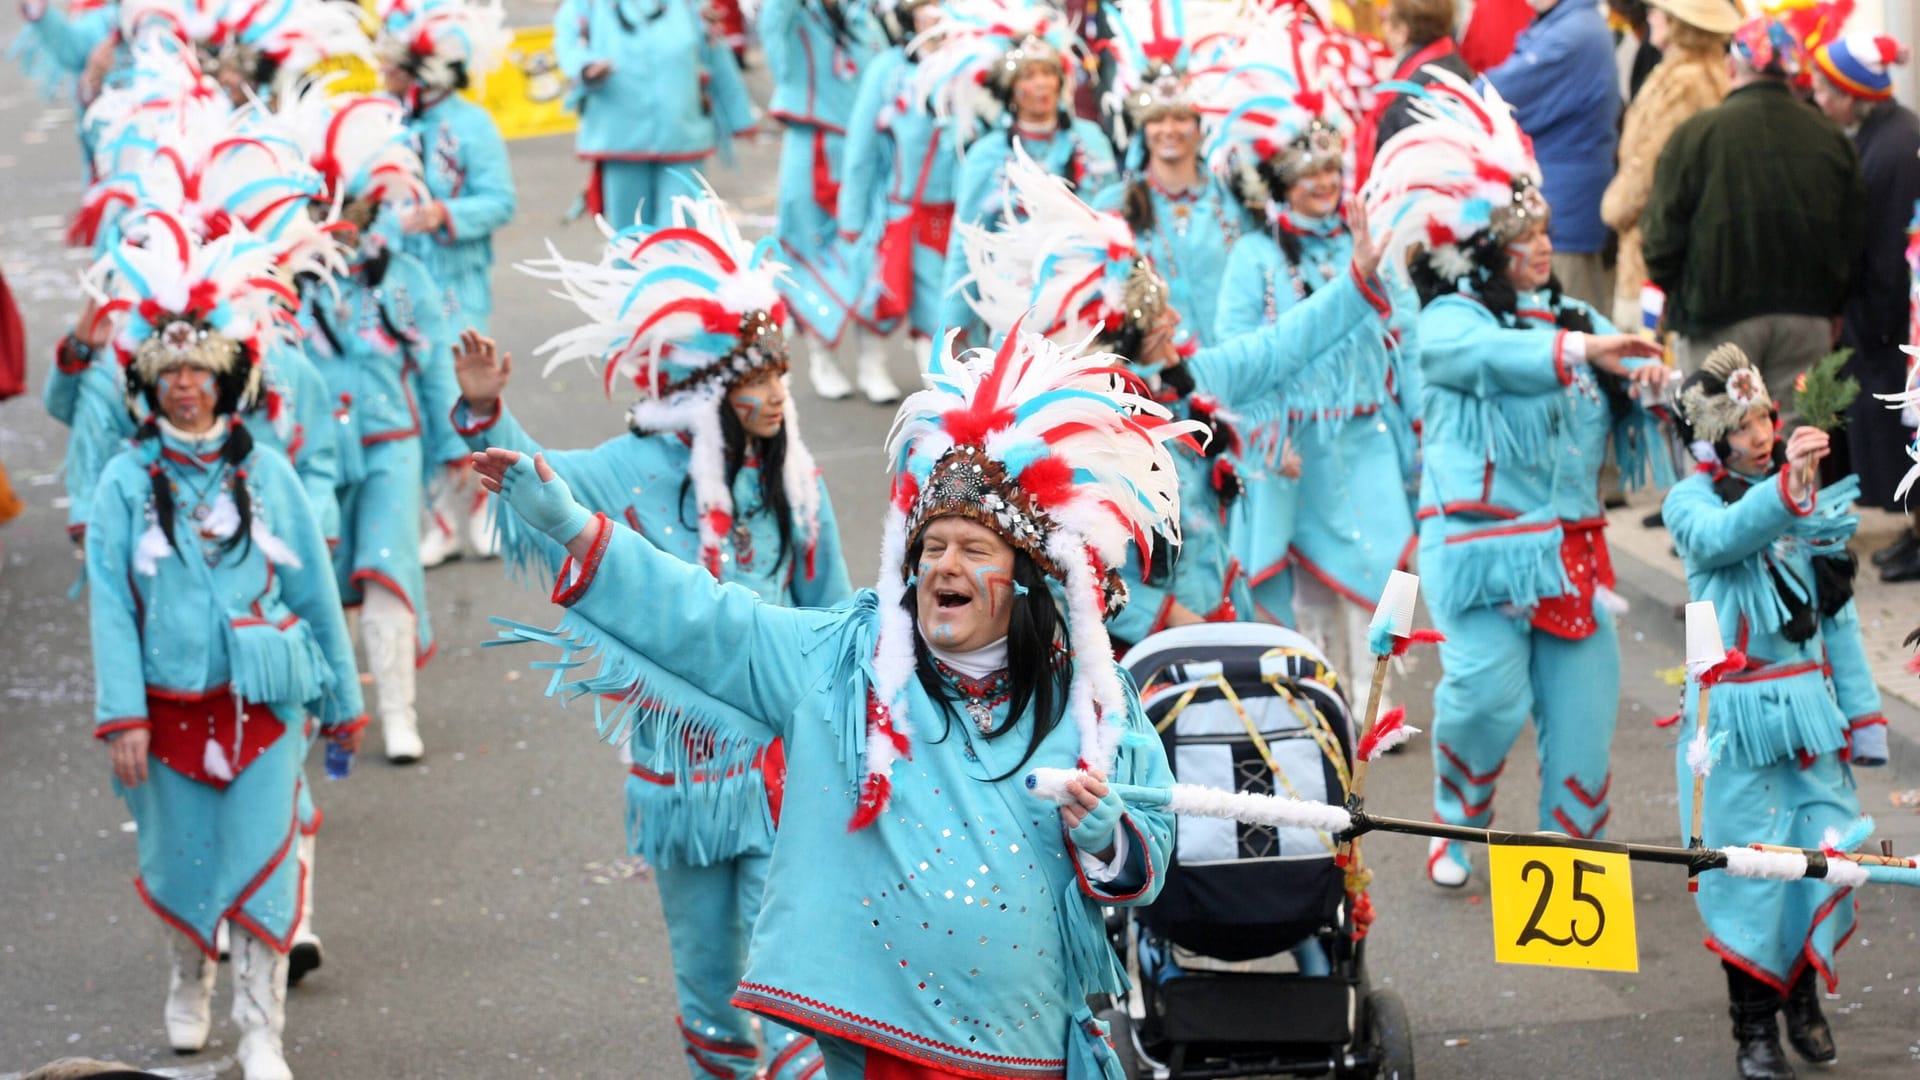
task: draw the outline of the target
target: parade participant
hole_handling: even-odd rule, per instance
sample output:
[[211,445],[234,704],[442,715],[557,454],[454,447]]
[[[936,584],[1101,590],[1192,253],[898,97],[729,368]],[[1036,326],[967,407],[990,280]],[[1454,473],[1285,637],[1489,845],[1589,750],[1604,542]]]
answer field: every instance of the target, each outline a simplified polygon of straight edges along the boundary
[[[1111,1076],[1116,1065],[1086,995],[1119,992],[1125,980],[1104,934],[1100,905],[1150,903],[1164,879],[1173,824],[1166,813],[1122,804],[1104,782],[1170,784],[1165,754],[1113,660],[1104,621],[1126,602],[1118,574],[1129,547],[1176,528],[1177,478],[1165,442],[1188,434],[1106,355],[1077,356],[1035,335],[1013,333],[999,352],[935,358],[926,389],[907,398],[889,443],[893,476],[877,588],[834,610],[779,608],[657,549],[643,536],[583,509],[544,461],[493,448],[478,467],[527,525],[569,547],[554,596],[569,608],[558,632],[518,626],[515,637],[600,648],[606,665],[579,688],[624,689],[662,739],[717,738],[722,762],[775,735],[784,739],[788,778],[762,907],[736,1005],[809,1031],[821,1044],[829,1080],[882,1076]],[[1059,814],[1027,795],[1022,778],[1029,767],[1078,763],[1098,773]]]
[[448,350],[453,338],[442,316],[438,286],[425,266],[390,240],[390,217],[425,193],[419,162],[407,145],[404,108],[388,99],[367,95],[332,95],[316,85],[282,108],[308,158],[326,181],[326,197],[350,226],[347,272],[326,288],[307,289],[301,314],[307,349],[329,386],[340,444],[340,542],[332,554],[340,594],[347,605],[360,607],[360,636],[374,682],[385,757],[397,764],[415,763],[424,753],[415,707],[415,671],[434,651],[419,550],[422,494],[421,456],[454,462],[463,448],[448,419],[457,393]]
[[87,539],[98,738],[108,740],[116,786],[138,822],[140,896],[173,931],[171,984],[165,1013],[169,1042],[182,1053],[200,1050],[208,1038],[218,923],[230,922],[239,1062],[248,1080],[291,1077],[282,1052],[288,949],[300,914],[303,870],[291,852],[305,790],[301,764],[317,727],[345,751],[357,748],[364,723],[356,670],[323,540],[294,471],[276,454],[259,451],[238,414],[260,390],[259,356],[287,313],[273,310],[288,294],[274,275],[275,251],[240,227],[205,245],[192,239],[185,224],[156,209],[146,245],[120,245],[90,271],[91,284],[113,296],[105,311],[125,316],[114,346],[126,366],[127,388],[148,410],[134,445],[111,460],[95,493]]
[[203,71],[217,82],[237,107],[257,97],[268,100],[293,87],[318,63],[334,57],[372,60],[370,46],[356,9],[326,0],[117,0],[121,37],[133,42],[149,31],[167,32],[193,45]]
[[[414,297],[417,303],[437,302],[437,317],[447,325],[487,329],[492,311],[492,234],[514,218],[517,197],[508,153],[498,127],[487,110],[459,93],[479,84],[502,62],[510,41],[502,0],[383,0],[377,49],[385,91],[402,102],[430,197],[396,214],[403,250],[424,265],[434,290]],[[465,465],[429,456],[423,466],[432,509],[421,519],[418,552],[424,566],[435,566],[467,548],[480,557],[492,556],[486,504]],[[434,354],[436,368],[445,357]]]
[[[845,398],[852,389],[832,355],[848,325],[848,295],[833,284],[837,275],[836,214],[843,169],[842,148],[861,72],[885,46],[885,36],[866,3],[843,0],[765,0],[755,21],[774,89],[767,113],[783,125],[775,234],[790,268],[784,288],[790,315],[809,334],[809,377],[815,392],[825,399]],[[877,403],[895,402],[900,394],[886,370],[885,353],[877,344],[861,348],[858,379],[863,395]]]
[[[785,382],[787,358],[776,279],[783,267],[742,240],[719,199],[677,197],[668,228],[633,228],[610,238],[605,259],[596,265],[554,257],[522,268],[560,284],[586,321],[548,342],[549,366],[580,360],[605,367],[608,387],[630,380],[643,395],[628,413],[629,432],[590,449],[549,452],[546,459],[592,511],[626,523],[663,551],[710,570],[718,580],[743,586],[768,605],[826,608],[852,596],[831,501],[797,429]],[[761,905],[782,777],[779,743],[756,745],[750,768],[713,768],[700,743],[665,737],[651,725],[638,725],[627,745],[632,764],[626,786],[629,848],[654,867],[672,954],[683,1049],[693,1076],[800,1078],[819,1062],[811,1041],[778,1024],[765,1025],[762,1049],[749,1015],[728,1005],[745,969],[747,940]],[[492,341],[469,330],[455,353],[462,396],[454,421],[476,452],[498,446],[530,456],[542,452],[500,400],[512,371],[511,354],[498,354]],[[561,565],[565,552],[511,514],[500,521],[507,558],[542,580]]]
[[[1074,117],[1069,109],[1078,65],[1069,60],[1074,43],[1054,11],[1042,5],[1024,6],[1013,0],[949,0],[946,17],[931,31],[939,39],[916,66],[914,100],[932,100],[937,115],[951,120],[957,145],[964,148],[953,219],[956,224],[998,227],[1003,211],[1004,173],[1017,145],[1054,174],[1068,181],[1081,198],[1094,201],[1117,174],[1111,142],[1097,124]],[[941,289],[941,334],[958,328],[963,346],[984,339],[984,330],[970,310],[963,251],[949,244]]]
[[618,230],[638,223],[657,228],[665,225],[672,197],[698,191],[698,166],[716,153],[731,163],[732,139],[753,133],[753,109],[732,52],[711,40],[699,10],[691,0],[660,0],[648,11],[613,0],[562,0],[554,14],[554,54],[570,84],[568,107],[580,116],[575,155],[591,163],[585,202],[588,213],[603,216]]
[[[1301,459],[1298,483],[1269,468],[1260,453],[1245,457],[1249,490],[1232,528],[1237,553],[1251,575],[1258,618],[1300,628],[1340,671],[1358,671],[1368,663],[1367,625],[1389,575],[1406,564],[1414,538],[1413,510],[1406,489],[1414,470],[1418,339],[1409,330],[1418,303],[1402,285],[1392,328],[1361,324],[1332,346],[1344,354],[1337,362],[1305,368],[1282,392],[1285,415],[1278,435]],[[1211,85],[1202,108],[1220,118],[1209,135],[1208,164],[1261,224],[1236,242],[1226,268],[1213,332],[1223,341],[1273,323],[1345,272],[1354,242],[1340,214],[1350,120],[1331,91],[1335,73],[1320,66],[1324,30],[1292,11],[1282,11],[1258,23],[1222,65],[1229,70]]]
[[[895,44],[864,65],[848,126],[837,208],[839,235],[848,267],[862,280],[850,315],[861,326],[859,371],[886,374],[886,337],[905,324],[912,342],[916,371],[925,371],[930,361],[954,209],[954,191],[959,165],[950,122],[934,115],[929,101],[914,98],[914,65],[937,38],[928,36],[943,16],[938,0],[907,0],[882,13],[882,20]],[[884,391],[893,384],[889,375],[872,389]]]
[[[82,77],[94,52],[104,46],[110,50],[115,46],[116,14],[111,0],[70,0],[63,8],[51,0],[20,0],[19,10],[23,26],[9,52],[27,76],[35,82],[46,97],[71,95],[77,116],[89,106],[100,87],[90,84]],[[83,161],[91,154],[84,139],[80,140]],[[76,135],[85,130],[76,125]]]
[[[1712,684],[1707,736],[1725,746],[1705,782],[1699,837],[1708,847],[1761,843],[1847,850],[1858,844],[1834,839],[1850,831],[1862,812],[1849,766],[1885,764],[1888,738],[1853,599],[1854,558],[1845,549],[1859,522],[1848,508],[1859,487],[1852,477],[1821,488],[1816,464],[1830,449],[1827,432],[1805,425],[1781,441],[1778,414],[1761,374],[1736,344],[1716,348],[1680,389],[1678,426],[1703,468],[1669,491],[1662,511],[1686,570],[1690,600],[1712,600],[1722,639],[1739,661]],[[1831,880],[1772,881],[1706,873],[1697,882],[1696,904],[1709,932],[1705,947],[1719,956],[1726,972],[1740,1076],[1753,1080],[1793,1077],[1780,1046],[1776,1015],[1784,1009],[1789,1043],[1808,1062],[1829,1063],[1838,1058],[1831,1030],[1820,1011],[1817,978],[1836,991],[1835,953],[1853,931],[1857,907],[1849,889]],[[1688,834],[1694,771],[1688,759],[1696,740],[1698,680],[1689,680],[1677,758],[1683,836]]]
[[[1506,105],[1491,88],[1482,97],[1452,75],[1435,70],[1435,81],[1413,93],[1418,120],[1384,145],[1365,193],[1370,216],[1392,225],[1388,263],[1405,266],[1425,305],[1419,320],[1424,430],[1419,552],[1426,603],[1446,641],[1439,647],[1443,673],[1434,697],[1435,814],[1442,822],[1483,828],[1491,823],[1495,786],[1521,728],[1532,717],[1541,769],[1539,827],[1589,839],[1602,835],[1609,813],[1610,745],[1617,712],[1619,653],[1598,476],[1609,434],[1626,481],[1665,461],[1652,416],[1633,401],[1636,393],[1659,393],[1667,383],[1657,344],[1615,330],[1587,305],[1562,295],[1552,280],[1546,204],[1538,189],[1538,170]],[[1471,870],[1462,846],[1435,839],[1427,869],[1436,885],[1464,886]]]
[[1119,211],[1170,290],[1170,303],[1180,317],[1182,338],[1203,346],[1222,340],[1214,331],[1215,313],[1231,248],[1253,222],[1228,185],[1203,169],[1200,153],[1206,132],[1191,74],[1208,69],[1211,58],[1228,50],[1233,40],[1222,32],[1189,32],[1189,19],[1222,10],[1216,5],[1189,5],[1180,0],[1125,0],[1111,22],[1116,70],[1111,96],[1115,118],[1125,120],[1129,134],[1126,183],[1106,188],[1093,203],[1101,209]]

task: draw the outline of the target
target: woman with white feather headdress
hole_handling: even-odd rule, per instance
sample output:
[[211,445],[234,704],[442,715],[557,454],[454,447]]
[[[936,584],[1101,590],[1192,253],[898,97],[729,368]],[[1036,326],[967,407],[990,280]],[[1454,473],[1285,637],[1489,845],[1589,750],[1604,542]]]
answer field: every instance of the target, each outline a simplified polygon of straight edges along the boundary
[[[1495,785],[1521,727],[1531,718],[1541,747],[1540,827],[1591,838],[1602,834],[1609,814],[1610,745],[1617,709],[1619,651],[1614,631],[1615,597],[1597,476],[1609,438],[1629,479],[1666,461],[1655,420],[1637,398],[1657,395],[1667,380],[1655,345],[1614,331],[1604,317],[1552,287],[1546,204],[1538,189],[1538,168],[1505,102],[1490,87],[1483,96],[1443,69],[1429,67],[1430,83],[1404,90],[1418,119],[1383,145],[1363,195],[1372,217],[1388,230],[1388,262],[1405,268],[1424,304],[1416,326],[1421,350],[1423,432],[1419,551],[1426,602],[1446,640],[1439,649],[1444,672],[1434,698],[1435,804],[1439,820],[1478,827],[1490,822]],[[1464,886],[1471,872],[1462,846],[1434,840],[1428,875],[1443,887]]]
[[169,1041],[178,1052],[197,1052],[207,1043],[219,924],[230,923],[239,1061],[247,1080],[286,1080],[290,1075],[282,1050],[289,949],[302,913],[302,863],[291,855],[305,793],[302,764],[312,739],[309,715],[342,751],[356,749],[365,723],[357,673],[324,538],[299,479],[283,457],[257,445],[241,416],[261,391],[262,355],[290,329],[292,292],[276,273],[277,250],[241,225],[205,241],[170,211],[141,210],[142,242],[120,241],[89,271],[89,285],[103,297],[102,316],[120,322],[111,347],[146,415],[131,446],[109,461],[93,494],[86,538],[97,719],[95,735],[109,743],[116,788],[139,824],[139,895],[172,930],[172,980],[164,1015]]
[[[424,265],[436,286],[431,299],[448,325],[487,331],[492,313],[493,232],[505,226],[517,212],[517,193],[507,147],[490,112],[460,92],[479,87],[504,62],[512,40],[502,0],[382,0],[375,46],[385,90],[403,104],[409,132],[423,172],[428,197],[396,214],[403,250]],[[468,549],[481,558],[491,556],[487,509],[466,468],[430,458],[426,464],[431,506],[421,521],[420,556],[425,567],[436,566]]]
[[1030,765],[1078,765],[1121,782],[1170,783],[1164,752],[1115,662],[1105,624],[1127,601],[1120,574],[1130,553],[1177,537],[1179,486],[1168,443],[1190,435],[1112,355],[1080,353],[1015,328],[998,351],[936,356],[925,388],[904,401],[888,444],[891,481],[877,587],[832,610],[777,608],[659,549],[649,538],[580,505],[546,461],[491,448],[477,465],[523,524],[569,549],[554,599],[568,608],[558,631],[512,624],[508,637],[601,652],[599,674],[556,682],[554,691],[619,690],[660,741],[714,734],[784,742],[787,782],[764,898],[735,1005],[811,1032],[823,1048],[826,1077],[1000,1075],[1113,1077],[1118,1066],[1087,1004],[1088,994],[1121,992],[1125,978],[1105,937],[1101,905],[1151,902],[1166,872],[1172,820],[1155,809],[1126,805],[1101,778],[1070,785],[1074,805],[1037,813],[1020,780]]
[[[1702,468],[1670,489],[1661,510],[1687,572],[1689,601],[1710,601],[1718,639],[1734,645],[1729,660],[1689,680],[1676,757],[1683,835],[1690,835],[1691,795],[1700,791],[1704,802],[1693,820],[1705,845],[1759,843],[1852,849],[1857,843],[1833,841],[1861,818],[1851,767],[1887,764],[1887,723],[1867,657],[1853,595],[1856,564],[1846,546],[1857,530],[1857,476],[1822,486],[1819,465],[1829,450],[1829,433],[1809,424],[1781,439],[1778,410],[1758,367],[1733,343],[1715,348],[1680,387],[1675,420]],[[1694,899],[1709,932],[1706,944],[1725,968],[1741,1069],[1768,1064],[1787,1074],[1775,1014],[1784,1008],[1789,1041],[1809,1062],[1831,1062],[1838,1052],[1819,1005],[1820,981],[1837,990],[1836,953],[1855,927],[1855,904],[1843,881],[1760,882],[1723,875],[1702,875]],[[1708,716],[1698,714],[1703,685],[1711,685]]]
[[[604,250],[593,263],[553,256],[520,265],[578,308],[582,322],[535,350],[548,356],[547,371],[578,361],[601,367],[608,396],[621,386],[639,391],[627,415],[630,432],[588,449],[548,451],[545,458],[591,511],[634,528],[655,546],[774,606],[826,608],[853,595],[830,498],[798,431],[786,379],[789,358],[773,243],[745,243],[721,201],[710,192],[673,199],[666,227],[609,231]],[[763,1025],[764,1047],[749,1015],[727,1004],[743,973],[747,939],[759,910],[781,790],[779,744],[704,729],[689,737],[638,723],[624,745],[632,763],[626,789],[629,846],[654,867],[672,952],[683,1051],[693,1076],[798,1078],[819,1064],[811,1043],[778,1024]],[[455,354],[462,397],[454,420],[474,452],[498,447],[531,457],[544,449],[521,428],[502,400],[513,363],[491,340],[469,332]],[[508,565],[544,582],[562,562],[562,548],[509,512],[498,521]]]
[[[998,227],[1007,208],[1003,203],[1005,169],[1017,145],[1049,171],[1067,181],[1082,198],[1093,199],[1118,177],[1111,141],[1099,126],[1072,114],[1072,97],[1082,68],[1078,44],[1060,12],[1049,5],[1018,0],[947,0],[944,18],[923,36],[927,46],[916,66],[913,101],[929,101],[937,115],[951,122],[956,150],[964,150],[952,220],[955,225]],[[972,313],[965,283],[965,258],[958,245],[948,245],[941,289],[941,340],[947,330],[960,330],[963,347],[984,341],[984,329]]]
[[[1249,487],[1233,526],[1236,551],[1251,576],[1258,618],[1297,627],[1320,644],[1338,670],[1352,671],[1367,663],[1369,618],[1393,571],[1404,568],[1413,548],[1414,520],[1408,484],[1415,472],[1418,369],[1418,338],[1407,331],[1418,305],[1398,274],[1386,274],[1393,320],[1388,326],[1356,326],[1333,346],[1341,355],[1333,362],[1306,369],[1248,420],[1254,452],[1242,457]],[[1237,49],[1216,63],[1225,71],[1205,84],[1200,106],[1211,119],[1207,159],[1217,178],[1236,193],[1257,224],[1235,243],[1224,273],[1213,332],[1222,341],[1270,325],[1344,275],[1354,241],[1341,212],[1351,160],[1347,51],[1308,10],[1291,7],[1266,13],[1246,29]],[[1282,462],[1297,457],[1296,478],[1270,464],[1277,448]]]
[[448,350],[454,337],[439,299],[441,290],[426,267],[391,240],[391,221],[427,194],[419,161],[409,146],[403,106],[385,97],[330,93],[326,85],[312,85],[282,103],[277,117],[324,184],[324,215],[340,235],[349,272],[303,291],[301,317],[307,352],[324,377],[334,403],[340,455],[340,540],[333,557],[339,591],[349,605],[361,606],[360,633],[375,686],[384,753],[394,763],[412,763],[424,754],[415,707],[415,669],[431,657],[433,648],[420,555],[424,460],[438,467],[463,460],[464,449],[449,420],[456,392]]

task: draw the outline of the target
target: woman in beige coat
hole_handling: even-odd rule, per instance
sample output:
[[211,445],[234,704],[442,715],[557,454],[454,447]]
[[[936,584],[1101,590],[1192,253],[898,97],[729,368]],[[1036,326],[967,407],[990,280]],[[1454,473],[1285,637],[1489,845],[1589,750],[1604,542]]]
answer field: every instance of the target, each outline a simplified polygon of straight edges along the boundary
[[1728,91],[1727,45],[1742,16],[1731,0],[1648,0],[1649,40],[1664,54],[1626,111],[1617,172],[1602,196],[1601,217],[1619,236],[1613,321],[1625,331],[1642,324],[1640,293],[1648,278],[1641,252],[1640,222],[1653,180],[1656,161],[1670,134],[1686,119],[1721,102]]

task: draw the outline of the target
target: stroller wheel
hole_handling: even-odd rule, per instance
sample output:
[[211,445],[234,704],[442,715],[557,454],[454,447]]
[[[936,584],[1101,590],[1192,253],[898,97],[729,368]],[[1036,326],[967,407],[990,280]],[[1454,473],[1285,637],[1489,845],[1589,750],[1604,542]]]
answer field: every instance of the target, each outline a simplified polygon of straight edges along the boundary
[[1393,990],[1377,989],[1366,996],[1365,1043],[1376,1066],[1375,1076],[1385,1080],[1415,1080],[1412,1030],[1402,1000]]
[[1107,1025],[1109,1039],[1123,1075],[1129,1080],[1142,1080],[1146,1075],[1142,1070],[1136,1049],[1133,1023],[1123,1004],[1117,1004],[1099,1012],[1097,1019]]

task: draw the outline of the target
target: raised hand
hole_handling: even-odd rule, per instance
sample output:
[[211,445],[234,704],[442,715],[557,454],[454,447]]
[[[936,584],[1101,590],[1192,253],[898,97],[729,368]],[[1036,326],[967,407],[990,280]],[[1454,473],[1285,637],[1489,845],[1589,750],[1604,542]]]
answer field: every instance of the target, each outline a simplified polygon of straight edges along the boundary
[[575,500],[568,485],[547,464],[542,454],[528,460],[518,452],[495,447],[472,455],[473,466],[486,490],[497,494],[530,526],[571,549],[572,542],[582,537],[589,537],[593,516]]
[[1786,453],[1790,474],[1788,479],[1790,495],[1797,501],[1804,501],[1818,485],[1818,462],[1830,453],[1830,436],[1826,431],[1810,426],[1803,426],[1796,429],[1789,438]]
[[1362,202],[1356,198],[1348,205],[1347,226],[1353,240],[1352,260],[1355,271],[1364,279],[1373,277],[1377,271],[1383,256],[1383,251],[1370,232],[1370,224],[1367,212]]
[[498,352],[495,341],[470,328],[463,331],[457,344],[452,347],[454,369],[463,400],[470,412],[478,417],[490,416],[497,408],[498,402],[510,379],[512,363],[511,352]]

